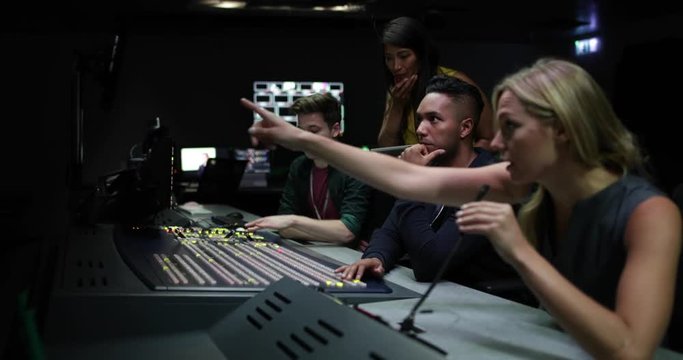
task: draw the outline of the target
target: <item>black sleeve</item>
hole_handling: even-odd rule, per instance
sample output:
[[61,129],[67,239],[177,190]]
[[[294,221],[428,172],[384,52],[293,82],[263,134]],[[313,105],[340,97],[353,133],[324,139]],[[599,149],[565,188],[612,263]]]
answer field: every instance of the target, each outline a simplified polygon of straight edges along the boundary
[[386,272],[393,268],[398,260],[405,252],[402,242],[399,230],[399,224],[403,213],[411,206],[411,202],[397,200],[391,210],[389,214],[381,227],[375,230],[372,235],[368,246],[363,254],[362,258],[376,258],[382,261]]
[[[416,281],[432,281],[456,243],[462,240],[454,218],[455,209],[446,206],[447,215],[440,227],[433,229],[430,225],[435,215],[435,206],[424,204],[411,208],[411,212],[406,212],[400,224],[399,231],[402,236],[404,246],[411,260]],[[479,236],[468,236],[462,239],[463,243],[459,245],[457,252],[452,259],[449,271],[459,268],[465,263],[485,245],[487,240]]]

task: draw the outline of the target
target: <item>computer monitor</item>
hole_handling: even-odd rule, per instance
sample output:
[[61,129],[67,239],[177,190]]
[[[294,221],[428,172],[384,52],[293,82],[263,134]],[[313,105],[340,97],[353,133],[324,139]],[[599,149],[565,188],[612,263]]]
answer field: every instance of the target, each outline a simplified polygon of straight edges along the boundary
[[234,159],[239,160],[247,161],[247,164],[245,168],[245,172],[252,173],[264,173],[268,174],[270,171],[270,149],[262,149],[247,148],[243,149],[234,149]]
[[[344,93],[344,84],[340,82],[306,81],[254,81],[253,86],[253,102],[280,116],[287,121],[297,125],[297,117],[291,110],[292,103],[299,98],[317,93],[329,93],[339,100],[341,105],[341,121],[340,126],[342,135],[345,129],[345,125],[344,118],[345,114]],[[254,122],[261,120],[260,116],[254,112]]]
[[205,164],[207,158],[217,158],[217,151],[216,147],[186,147],[180,149],[180,169],[185,173],[198,172],[199,166]]
[[268,186],[267,179],[271,171],[270,156],[270,149],[262,149],[247,148],[243,149],[234,149],[234,156],[235,160],[245,161],[246,164],[243,175],[241,180],[240,187],[245,188],[253,188],[266,187]]

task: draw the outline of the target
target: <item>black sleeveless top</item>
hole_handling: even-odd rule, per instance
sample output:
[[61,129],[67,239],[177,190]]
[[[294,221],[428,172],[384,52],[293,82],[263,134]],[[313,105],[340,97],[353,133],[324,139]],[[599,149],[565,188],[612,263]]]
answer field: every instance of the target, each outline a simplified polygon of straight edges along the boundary
[[539,252],[563,275],[576,286],[592,298],[608,308],[614,309],[615,305],[617,286],[626,261],[625,230],[629,219],[633,211],[639,204],[653,196],[664,195],[661,191],[644,179],[633,175],[626,175],[616,182],[589,198],[578,202],[573,209],[565,238],[559,241],[554,241],[553,216],[552,200],[545,198],[541,209],[544,219],[540,223],[550,224],[540,232],[539,245]]

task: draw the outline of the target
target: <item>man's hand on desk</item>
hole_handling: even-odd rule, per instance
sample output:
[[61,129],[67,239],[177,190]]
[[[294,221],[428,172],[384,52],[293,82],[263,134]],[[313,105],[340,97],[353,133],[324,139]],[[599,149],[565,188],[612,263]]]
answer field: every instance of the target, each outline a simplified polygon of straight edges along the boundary
[[288,214],[290,215],[276,215],[264,217],[247,223],[245,226],[249,231],[264,230],[268,230],[277,231],[280,237],[296,240],[302,240],[331,243],[339,245],[345,244],[353,240],[354,236],[344,224],[341,220],[319,220],[304,216]]
[[341,274],[342,279],[349,280],[359,279],[362,277],[366,270],[370,272],[371,275],[379,277],[383,276],[385,272],[382,262],[376,258],[366,258],[358,261],[354,263],[349,265],[345,265],[340,267],[335,270],[336,273]]
[[294,220],[295,215],[274,215],[272,216],[263,217],[247,223],[245,225],[248,231],[254,231],[263,229],[268,230],[281,230],[290,227],[294,224]]

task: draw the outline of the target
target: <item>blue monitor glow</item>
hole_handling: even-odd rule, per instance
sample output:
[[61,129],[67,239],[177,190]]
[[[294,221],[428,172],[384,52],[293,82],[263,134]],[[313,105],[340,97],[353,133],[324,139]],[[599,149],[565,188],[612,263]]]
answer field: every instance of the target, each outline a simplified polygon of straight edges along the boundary
[[204,164],[207,158],[216,158],[217,150],[215,147],[189,147],[185,148],[180,148],[180,160],[181,170],[184,172],[196,172],[199,168],[200,165]]
[[[287,121],[297,125],[297,118],[290,108],[292,104],[296,99],[316,93],[330,93],[341,102],[341,124],[340,124],[342,135],[345,129],[344,83],[338,82],[292,81],[254,81],[253,86],[253,101],[257,104],[269,110],[282,117]],[[259,115],[254,112],[254,123],[261,120]]]

